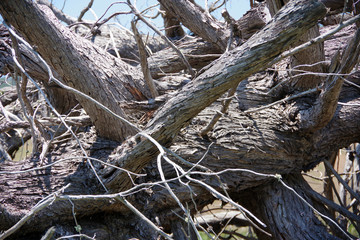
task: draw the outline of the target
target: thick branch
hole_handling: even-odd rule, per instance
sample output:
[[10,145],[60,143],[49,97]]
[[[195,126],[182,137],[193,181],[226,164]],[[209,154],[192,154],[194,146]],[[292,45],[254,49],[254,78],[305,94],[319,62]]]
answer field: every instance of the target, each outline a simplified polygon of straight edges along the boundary
[[[116,59],[88,41],[77,36],[60,23],[48,8],[43,7],[43,11],[34,3],[30,1],[22,1],[1,1],[0,6],[0,11],[3,17],[12,25],[25,36],[29,43],[37,46],[37,50],[43,57],[59,74],[63,76],[64,81],[81,91],[92,96],[97,100],[104,103],[111,109],[121,116],[125,116],[124,112],[118,107],[118,102],[135,99],[143,100],[150,96],[149,92],[145,87],[142,81],[141,73],[119,59]],[[123,140],[128,136],[133,134],[134,130],[117,119],[109,115],[102,110],[95,107],[93,103],[87,100],[78,98],[78,100],[90,116],[100,135],[116,140]],[[31,27],[25,24],[23,24],[31,21]]]
[[47,0],[37,0],[37,3],[40,4],[48,6],[54,13],[57,18],[62,21],[68,24],[69,25],[74,23],[77,22],[77,19],[66,14],[64,12],[57,8],[51,3]]
[[168,11],[174,13],[183,24],[193,32],[201,37],[205,40],[214,44],[220,48],[221,50],[225,50],[227,45],[227,40],[231,33],[225,29],[223,25],[219,22],[215,20],[208,15],[203,12],[199,10],[197,6],[189,1],[183,0],[159,0],[162,6]]
[[[214,60],[221,56],[221,52],[211,44],[203,41],[198,38],[189,38],[189,39],[181,43],[177,46],[182,53],[186,56],[190,64],[194,68],[199,69],[209,64]],[[171,48],[166,48],[154,54],[148,58],[150,71],[153,78],[158,78],[168,73],[177,73],[186,68],[182,61],[179,57],[177,53]]]
[[[302,129],[312,131],[324,127],[332,118],[336,110],[338,100],[342,85],[343,85],[344,78],[340,76],[336,75],[332,75],[327,78],[325,82],[321,93],[318,99],[314,105],[310,109],[306,111],[302,111],[300,118],[302,120],[301,125]],[[353,68],[357,62],[358,56],[359,58],[360,48],[359,44],[360,38],[360,30],[358,30],[355,35],[353,39],[350,40],[340,60],[338,53],[334,58],[332,63],[330,71],[340,74],[346,74],[350,72]]]
[[[148,125],[147,133],[162,144],[166,146],[170,144],[180,129],[186,125],[195,116],[203,109],[208,106],[230,88],[236,85],[242,80],[252,74],[265,68],[268,63],[295,41],[320,18],[326,13],[325,6],[317,1],[292,1],[281,10],[266,27],[256,34],[243,45],[224,55],[212,64],[200,75],[190,83],[183,88],[177,95],[165,104],[163,108],[158,111],[155,117]],[[144,167],[157,151],[150,141],[146,140],[136,143],[134,139],[125,143],[124,147],[130,145],[137,144],[130,152],[119,152],[119,157],[113,162],[133,171],[138,171]],[[121,172],[105,168],[102,174],[105,177],[104,182],[111,190],[125,189],[129,183]]]
[[[270,231],[273,235],[273,239],[329,239],[334,240],[339,238],[331,235],[326,231],[326,227],[321,223],[310,207],[293,192],[290,189],[286,188],[278,182],[273,182],[260,190],[258,194],[254,194],[258,205],[260,206],[260,212]],[[310,188],[300,174],[292,174],[284,177],[284,182],[291,187],[306,201],[311,204],[310,200],[306,195],[303,189]],[[345,235],[343,239],[346,239]]]

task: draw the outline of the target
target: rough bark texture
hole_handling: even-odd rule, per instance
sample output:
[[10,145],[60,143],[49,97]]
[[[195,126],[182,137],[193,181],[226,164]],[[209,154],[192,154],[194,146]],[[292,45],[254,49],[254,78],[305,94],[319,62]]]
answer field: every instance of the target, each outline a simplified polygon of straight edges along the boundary
[[164,25],[165,29],[165,33],[166,37],[171,38],[169,39],[175,40],[179,39],[185,36],[185,33],[181,25],[181,23],[173,13],[169,11],[165,11],[164,7],[161,5],[160,9],[164,11],[163,16]]
[[[200,69],[213,61],[221,56],[221,52],[216,48],[213,47],[213,45],[198,38],[193,38],[188,36],[187,38],[179,42],[177,46],[187,58],[191,66],[196,69]],[[186,68],[182,61],[177,54],[172,48],[169,47],[156,53],[149,57],[149,66],[151,73],[152,77],[156,79],[169,73],[176,73]],[[166,58],[163,57],[166,56]]]
[[200,10],[198,6],[194,4],[189,1],[183,0],[160,0],[161,5],[168,11],[175,13],[178,18],[183,24],[205,40],[217,46],[222,50],[226,49],[228,38],[230,35],[230,31],[227,31],[222,24],[215,20],[211,18],[202,11]]
[[[99,32],[94,35],[90,32],[90,29],[82,26],[75,27],[70,28],[81,36],[87,37],[91,36],[91,41],[112,55],[116,57],[117,55],[115,51],[119,51],[118,52],[122,60],[132,65],[138,65],[139,61],[139,57],[136,42],[132,32],[131,31],[122,29],[118,27],[105,24],[97,28]],[[155,36],[143,36],[143,40],[146,44],[149,50],[153,53],[157,52],[161,50],[167,46],[164,40],[159,37]],[[113,40],[111,37],[112,34]]]
[[[251,209],[257,209],[266,223],[270,232],[273,234],[272,237],[266,236],[262,233],[257,232],[261,240],[262,239],[276,239],[280,240],[293,239],[307,239],[311,240],[316,239],[325,239],[334,240],[347,238],[338,238],[331,235],[325,230],[325,226],[320,222],[316,215],[313,214],[313,210],[293,192],[277,181],[273,181],[273,182],[248,193],[249,198],[251,194],[252,201],[244,204],[249,205]],[[294,189],[304,200],[313,205],[310,199],[307,197],[305,189],[310,187],[303,179],[303,177],[299,174],[294,174],[290,175],[285,175],[283,179],[286,185]],[[302,221],[297,220],[302,217]]]
[[[283,174],[285,182],[310,201],[303,189],[307,188],[298,175],[300,171],[312,168],[320,161],[329,159],[333,151],[358,140],[360,136],[360,126],[359,91],[352,85],[346,86],[340,91],[341,82],[336,82],[336,87],[331,96],[326,90],[330,88],[250,113],[244,112],[283,98],[288,88],[283,88],[284,94],[275,96],[264,96],[267,92],[281,80],[274,70],[263,71],[269,62],[294,43],[326,13],[325,7],[317,1],[294,1],[289,3],[261,30],[241,46],[225,54],[200,71],[197,77],[173,94],[165,97],[169,100],[156,112],[144,131],[188,161],[196,163],[206,154],[201,164],[209,169],[206,176],[198,172],[189,175],[223,193],[223,185],[231,197],[240,203],[257,203],[248,207],[267,223],[267,229],[275,239],[337,239],[330,235],[309,208],[271,176],[257,175],[244,169],[266,174]],[[27,213],[32,206],[44,196],[54,192],[67,184],[72,183],[59,197],[57,201],[33,217],[14,235],[14,239],[38,239],[51,225],[56,227],[56,237],[75,233],[73,207],[79,224],[83,229],[83,233],[102,239],[156,239],[158,234],[116,199],[91,200],[87,199],[69,201],[65,195],[98,194],[105,193],[87,162],[83,159],[76,142],[64,142],[56,145],[47,158],[47,162],[51,163],[67,157],[79,156],[78,161],[63,161],[44,169],[24,173],[12,174],[3,173],[17,169],[25,170],[40,165],[37,157],[21,162],[1,162],[0,195],[0,230],[6,230]],[[128,139],[121,144],[101,138],[95,134],[94,128],[85,127],[79,137],[88,155],[137,173],[146,173],[146,176],[130,178],[128,174],[118,169],[92,161],[101,179],[112,193],[127,190],[135,184],[154,182],[160,179],[156,164],[157,148],[146,138],[138,135]],[[145,188],[125,197],[151,220],[178,239],[182,239],[186,234],[178,230],[185,227],[179,216],[186,217],[181,209],[163,186],[156,185],[151,188]],[[71,59],[63,60],[68,63],[82,61],[89,64],[86,71],[94,70],[99,71],[89,76],[83,73],[76,73],[74,77],[88,76],[87,82],[67,78],[74,69],[66,65],[54,64],[59,57],[47,57],[57,71],[69,82],[76,84],[105,80],[101,75],[131,70],[135,81],[139,79],[139,70],[114,59],[84,40],[75,42],[68,31],[64,29],[64,35],[74,48],[65,48],[82,52],[81,59],[76,58],[77,54],[69,52]],[[177,180],[169,182],[171,189],[193,214],[214,200],[214,195],[194,181],[185,186]],[[243,96],[230,106],[228,114],[224,114],[209,135],[203,138],[197,135],[221,106],[221,101],[216,102],[228,89],[236,86],[240,81],[236,96]],[[313,120],[309,115],[315,111],[317,106],[325,106],[326,116],[316,128],[303,127],[305,120]],[[115,70],[104,65],[93,65],[86,58],[95,57],[98,61],[98,54],[101,61],[112,60]],[[162,163],[166,179],[178,176],[171,165]],[[30,35],[20,25],[21,16],[6,13],[7,17],[13,21],[13,25]],[[1,1],[0,6],[1,13],[11,5],[11,1]],[[91,85],[78,87],[84,91],[98,91]],[[171,159],[186,169],[190,167],[168,154]],[[122,101],[137,99],[132,95],[120,96]],[[168,4],[191,4],[183,1],[163,1]],[[331,98],[327,105],[318,103],[325,100],[325,95]],[[206,43],[197,44],[204,49],[212,49]],[[227,170],[216,177],[208,173]],[[357,82],[358,72],[348,79]],[[111,96],[117,99],[108,100],[120,105],[118,96]],[[38,46],[46,55],[48,46]],[[103,87],[105,93],[110,90],[107,82]],[[127,74],[123,83],[131,83]],[[194,49],[183,43],[183,49]],[[337,105],[338,96],[343,105]],[[112,124],[113,119],[104,118]],[[28,2],[24,1],[16,4],[21,5]],[[259,236],[268,239],[259,232]],[[59,46],[68,47],[67,43]],[[116,90],[115,82],[111,82]]]
[[[35,3],[28,1],[3,1],[0,7],[1,14],[9,23],[25,36],[29,43],[37,44],[37,50],[45,59],[69,85],[77,89],[103,103],[115,112],[121,116],[126,117],[124,113],[118,106],[119,102],[136,99],[137,100],[144,100],[150,97],[148,90],[145,88],[141,73],[132,67],[106,53],[86,40],[78,37],[59,22],[49,9],[45,7],[41,10]],[[134,130],[119,120],[100,109],[91,102],[81,98],[77,98],[91,118],[101,136],[120,141],[124,140],[128,136],[134,134]],[[24,22],[33,23],[31,28],[23,24]]]
[[[325,14],[325,9],[323,4],[316,2],[291,2],[277,14],[269,24],[251,38],[243,45],[223,55],[222,57],[203,69],[203,71],[198,77],[188,84],[163,106],[148,125],[146,132],[159,142],[165,146],[169,145],[180,129],[187,125],[192,118],[218,98],[230,88],[236,86],[239,82],[252,74],[265,68],[267,63],[277,56],[281,52],[298,38],[305,31],[323,14]],[[157,151],[153,145],[149,140],[138,142],[139,140],[131,139],[123,145],[126,146],[132,146],[137,143],[131,152],[125,152],[119,149],[119,158],[112,160],[114,164],[119,165],[136,172],[140,170],[154,155]],[[100,174],[107,177],[103,179],[105,183],[110,189],[119,190],[124,189],[128,184],[124,177],[123,173],[107,168]],[[299,16],[303,16],[302,20],[298,19]]]
[[[289,85],[298,90],[304,91],[315,87],[319,85],[323,81],[322,77],[315,75],[305,74],[308,73],[324,73],[324,48],[323,43],[318,43],[290,57],[290,70],[291,72]],[[302,44],[320,35],[318,25],[316,25],[303,35],[294,45],[295,46]],[[283,1],[279,0],[272,0],[266,2],[270,10],[270,15],[275,15],[279,9],[280,9],[289,1],[287,0]]]

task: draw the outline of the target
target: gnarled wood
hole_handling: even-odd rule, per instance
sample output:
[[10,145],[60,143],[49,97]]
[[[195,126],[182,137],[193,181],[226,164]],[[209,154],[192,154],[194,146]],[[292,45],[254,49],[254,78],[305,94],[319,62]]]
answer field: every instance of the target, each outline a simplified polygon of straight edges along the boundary
[[226,49],[228,39],[230,35],[230,31],[226,30],[224,26],[221,23],[205,14],[204,12],[200,11],[197,5],[185,0],[159,0],[162,6],[168,11],[173,13],[185,26],[208,42],[212,43],[217,46],[223,51]]
[[[301,1],[296,3],[291,2],[279,12],[270,23],[241,46],[225,54],[206,68],[198,77],[188,84],[175,96],[166,103],[157,113],[155,117],[148,125],[146,132],[163,145],[168,146],[181,128],[188,124],[190,120],[203,109],[208,106],[230,88],[235,86],[242,80],[252,74],[265,68],[269,62],[288,46],[299,38],[301,34],[311,27],[325,12],[324,5],[316,1]],[[111,162],[115,164],[136,172],[146,165],[157,152],[157,150],[149,140],[145,140],[138,142],[139,140],[132,139],[124,143],[123,149],[135,145],[130,152],[125,152],[119,149],[119,156]],[[105,168],[100,175],[107,177],[103,179],[109,189],[118,190],[127,188],[128,184],[124,177],[123,173],[109,168]]]
[[[103,103],[119,115],[126,118],[123,110],[119,108],[118,103],[122,101],[131,100],[143,100],[151,96],[146,88],[142,78],[141,72],[120,60],[113,57],[86,40],[78,37],[59,22],[50,9],[44,6],[38,6],[34,3],[30,1],[2,1],[0,5],[0,11],[3,17],[14,27],[25,36],[30,44],[37,44],[37,50],[43,57],[58,73],[68,84],[88,95]],[[134,134],[134,130],[119,120],[97,107],[93,103],[81,98],[77,98],[91,118],[101,136],[120,141],[124,140],[128,136]],[[21,23],[31,21],[32,27],[30,28]]]
[[[324,128],[306,132],[301,129],[301,122],[296,117],[300,111],[309,111],[318,97],[316,93],[247,114],[238,109],[238,102],[233,103],[228,114],[221,118],[207,138],[198,137],[199,127],[206,125],[220,105],[216,100],[230,88],[242,81],[238,91],[239,96],[245,95],[243,91],[251,89],[259,95],[266,92],[278,81],[276,72],[269,70],[260,73],[245,81],[248,76],[267,67],[269,62],[293,43],[325,14],[325,7],[318,1],[290,1],[267,26],[246,43],[223,56],[201,71],[198,76],[176,93],[168,96],[170,100],[157,112],[145,131],[166,147],[173,145],[171,149],[191,162],[197,162],[209,150],[201,164],[208,168],[205,175],[199,173],[188,175],[222,192],[222,182],[230,196],[240,202],[250,188],[256,191],[259,203],[254,210],[261,209],[265,220],[274,219],[277,225],[266,229],[281,240],[282,233],[289,239],[303,239],[296,231],[296,226],[306,226],[300,233],[328,238],[332,238],[297,197],[287,195],[280,199],[276,197],[275,190],[285,194],[284,188],[279,190],[273,176],[258,175],[242,169],[271,174],[297,174],[303,169],[309,169],[319,161],[329,158],[333,151],[359,138],[360,128],[358,119],[360,109],[352,104],[359,104],[359,94],[354,88],[348,89],[341,100],[344,104],[337,107],[332,119]],[[133,214],[116,198],[96,200],[85,199],[69,201],[66,195],[90,194],[93,199],[105,191],[86,163],[66,161],[31,173],[7,174],[0,178],[0,191],[5,194],[1,201],[0,229],[5,230],[27,213],[29,208],[45,194],[51,193],[67,184],[72,183],[53,204],[26,223],[14,238],[30,238],[26,233],[33,232],[36,239],[54,224],[57,236],[75,233],[72,209],[73,203],[79,225],[84,228],[83,233],[105,239],[109,238],[126,239],[133,237],[141,239],[155,239],[158,234]],[[154,159],[158,152],[156,147],[144,137],[139,135],[127,140],[119,147],[116,142],[105,141],[89,130],[78,135],[87,152],[92,156],[136,172],[145,172],[147,176],[133,178],[136,184],[153,182],[160,179]],[[160,225],[164,231],[176,233],[181,224],[178,215],[183,216],[183,212],[167,190],[158,185],[126,196],[128,200],[152,221]],[[207,189],[198,184],[182,185],[178,180],[169,182],[170,187],[192,213],[215,199]],[[125,190],[132,186],[129,175],[120,170],[93,161],[99,175],[111,192]],[[79,156],[77,144],[70,142],[57,145],[47,160],[51,162],[67,157]],[[248,91],[249,100],[243,105],[243,109],[265,105],[284,96],[276,96],[252,98]],[[31,160],[18,163],[2,163],[0,171],[28,168],[39,165],[36,157]],[[162,163],[166,179],[178,176],[171,165]],[[272,204],[289,208],[282,212],[271,211]],[[298,182],[293,183],[291,177],[284,178],[301,193]],[[299,210],[307,213],[306,217],[294,219]],[[185,169],[190,167],[168,154],[175,161]],[[229,169],[215,177],[210,173]],[[292,226],[279,229],[290,221],[295,222]],[[282,94],[289,94],[284,86]],[[185,235],[175,234],[179,239]],[[283,217],[280,213],[290,213]],[[243,198],[248,203],[250,198]],[[344,127],[351,130],[343,131]]]

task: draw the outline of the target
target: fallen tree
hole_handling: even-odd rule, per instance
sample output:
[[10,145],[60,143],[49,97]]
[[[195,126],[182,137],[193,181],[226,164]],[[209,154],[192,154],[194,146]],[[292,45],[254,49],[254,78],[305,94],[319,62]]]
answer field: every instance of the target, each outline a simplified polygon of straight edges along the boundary
[[[27,78],[34,78],[43,85],[55,102],[61,103],[64,96],[53,94],[50,86],[76,99],[93,123],[73,118],[57,115],[65,127],[62,131],[56,128],[57,123],[46,123],[29,106],[24,108],[29,116],[29,125],[16,125],[17,129],[30,127],[36,149],[32,157],[21,162],[5,161],[0,165],[0,187],[2,194],[0,228],[5,231],[0,238],[10,237],[27,239],[36,238],[47,233],[58,237],[75,234],[79,237],[96,235],[96,239],[127,239],[133,237],[143,239],[155,239],[159,236],[170,239],[195,239],[199,234],[193,217],[201,208],[217,199],[230,204],[246,216],[249,225],[253,226],[259,239],[341,239],[354,237],[341,227],[329,215],[325,203],[310,197],[317,195],[304,181],[300,173],[330,159],[338,149],[356,142],[359,137],[359,95],[354,86],[359,50],[360,32],[352,28],[353,35],[344,48],[328,57],[332,61],[324,62],[325,52],[321,43],[326,38],[318,35],[317,22],[326,15],[326,1],[291,1],[280,9],[275,1],[267,3],[274,17],[250,38],[238,39],[230,37],[237,27],[244,26],[245,17],[236,24],[227,25],[213,19],[208,12],[190,1],[159,1],[162,7],[205,41],[183,39],[177,46],[182,55],[168,54],[170,49],[163,49],[148,58],[150,75],[157,78],[167,73],[187,71],[186,61],[198,71],[194,77],[175,78],[172,88],[169,77],[160,78],[154,83],[164,92],[154,100],[144,79],[147,73],[111,55],[61,24],[49,8],[30,1],[5,1],[0,2],[0,12],[6,21],[12,41],[7,42],[2,72],[10,72],[15,78],[20,75],[24,87]],[[309,52],[316,52],[315,56],[286,50],[309,40],[313,47]],[[219,111],[221,117],[206,135],[201,132]],[[341,213],[357,225],[358,215],[345,209]],[[59,104],[62,113],[68,113],[75,104]],[[300,71],[320,76],[291,76]],[[3,123],[14,127],[3,110]],[[31,62],[37,62],[42,72],[32,70]],[[339,26],[339,30],[358,19],[354,18]],[[9,57],[11,43],[17,60]],[[36,46],[36,55],[24,41]],[[78,134],[69,126],[78,122]],[[305,63],[322,67],[306,69]],[[26,100],[26,95],[19,93],[19,100]],[[290,71],[280,67],[289,63]],[[321,216],[328,226],[320,222],[317,216]],[[344,82],[352,84],[343,88]],[[32,25],[23,24],[31,21]]]

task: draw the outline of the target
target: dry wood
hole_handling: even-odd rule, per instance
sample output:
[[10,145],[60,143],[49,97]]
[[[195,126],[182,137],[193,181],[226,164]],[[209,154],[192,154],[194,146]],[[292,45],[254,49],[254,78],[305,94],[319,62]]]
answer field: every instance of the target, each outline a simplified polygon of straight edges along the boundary
[[147,58],[147,54],[145,46],[138,31],[136,27],[136,23],[132,20],[131,24],[138,47],[140,58],[140,62],[143,74],[151,93],[152,98],[156,98],[159,94],[157,90],[154,82],[151,76],[148,64]]
[[[301,112],[300,119],[306,119],[306,121],[301,122],[301,128],[310,131],[324,127],[332,118],[334,113],[336,109],[339,96],[344,79],[341,76],[333,75],[327,78],[325,82],[320,96],[317,101],[314,105],[309,111]],[[359,44],[360,40],[360,30],[358,30],[345,48],[340,60],[338,55],[334,56],[334,58],[329,70],[331,72],[342,74],[346,74],[352,71],[355,66],[360,53],[360,48]]]
[[160,0],[161,5],[167,10],[165,11],[171,12],[178,17],[178,18],[185,26],[208,42],[212,43],[217,46],[223,51],[225,50],[227,45],[227,41],[230,35],[230,31],[226,30],[224,26],[219,22],[210,17],[202,11],[199,11],[198,6],[194,4],[189,1],[183,0]]
[[[88,41],[78,37],[68,29],[60,23],[48,8],[39,6],[30,1],[3,1],[0,5],[0,10],[5,19],[26,37],[29,42],[35,44],[39,44],[37,50],[44,58],[63,78],[68,84],[104,103],[111,109],[121,116],[126,117],[124,113],[118,106],[118,102],[129,100],[144,100],[151,97],[149,92],[145,86],[141,75],[136,69],[106,53]],[[90,116],[100,135],[106,137],[120,141],[125,139],[128,136],[134,134],[133,130],[112,116],[106,117],[97,117],[100,116],[107,116],[108,114],[94,106],[94,104],[84,99],[78,99],[81,104]],[[32,28],[25,27],[22,22],[32,22]]]
[[[191,118],[195,116],[203,109],[214,101],[230,88],[235,86],[241,81],[253,73],[264,69],[270,61],[283,51],[292,43],[318,19],[325,14],[325,9],[323,4],[314,1],[306,2],[301,1],[296,4],[290,3],[284,7],[266,27],[256,34],[243,45],[226,54],[205,69],[203,73],[186,86],[173,98],[166,103],[163,108],[158,111],[154,118],[148,125],[146,132],[163,145],[168,146],[181,128],[185,126]],[[145,140],[139,143],[129,152],[119,152],[119,158],[114,160],[115,164],[119,164],[135,172],[141,169],[149,162],[156,150],[150,142]],[[105,168],[101,174],[107,178],[103,180],[107,185],[109,189],[118,190],[127,188],[129,183],[121,172],[114,171]],[[124,144],[123,149],[130,145],[134,145],[134,139]]]
[[[275,174],[290,174],[284,177],[286,182],[294,187],[303,196],[298,177],[291,177],[302,169],[310,168],[319,161],[329,158],[334,150],[360,138],[358,119],[360,115],[358,93],[346,96],[338,107],[331,101],[331,107],[337,107],[333,112],[334,116],[324,128],[319,127],[305,134],[299,126],[302,122],[295,118],[300,111],[311,111],[311,104],[318,96],[303,97],[291,102],[278,105],[248,115],[238,110],[232,104],[228,115],[218,121],[211,135],[205,139],[198,136],[198,126],[210,120],[214,114],[213,107],[220,104],[215,102],[212,108],[202,111],[230,88],[235,86],[252,73],[263,69],[313,24],[325,13],[324,7],[317,2],[301,1],[288,4],[265,29],[257,34],[244,45],[226,54],[202,71],[194,81],[189,83],[169,100],[155,115],[155,119],[149,123],[145,132],[167,146],[177,142],[172,149],[189,161],[194,163],[201,159],[205,172],[190,172],[187,178],[198,184],[183,185],[177,181],[168,182],[170,188],[182,203],[188,203],[188,210],[198,209],[212,201],[213,197],[206,189],[214,189],[218,193],[224,190],[223,184],[227,186],[226,190],[234,200],[249,199],[242,196],[251,188],[254,192],[250,199],[258,198],[256,209],[267,209],[264,219],[277,223],[269,228],[275,236],[285,236],[289,239],[304,238],[304,235],[332,239],[310,209],[295,195],[280,186],[279,182],[271,182]],[[103,191],[93,174],[84,164],[78,164],[82,157],[76,162],[61,161],[53,163],[49,167],[27,171],[37,164],[36,159],[19,163],[6,162],[1,165],[2,171],[8,172],[21,167],[25,171],[3,175],[0,179],[0,190],[5,193],[0,208],[0,229],[7,229],[24,216],[41,195],[53,192],[68,183],[72,184],[65,193],[72,198],[73,204],[66,200],[66,196],[59,196],[65,201],[54,203],[24,225],[18,236],[31,232],[35,224],[38,231],[44,232],[54,223],[54,216],[58,218],[55,222],[71,228],[60,227],[63,232],[74,232],[72,206],[81,222],[81,226],[95,231],[97,237],[107,239],[116,236],[120,239],[128,239],[134,237],[141,239],[155,239],[158,233],[139,220],[123,205],[111,198],[103,199],[98,195]],[[105,141],[89,132],[83,132],[81,136],[81,143],[93,156],[137,172],[144,171],[148,176],[142,176],[135,180],[138,185],[134,189],[129,189],[133,183],[128,174],[111,166],[95,164],[107,186],[112,192],[128,189],[120,194],[126,195],[129,202],[149,219],[157,222],[166,232],[178,226],[179,217],[174,214],[183,215],[183,211],[169,194],[167,190],[160,186],[154,186],[150,189],[148,183],[158,179],[156,164],[152,161],[157,154],[157,149],[147,140],[143,138],[144,132],[128,140],[111,152],[117,143]],[[67,157],[74,157],[77,146],[70,143],[58,146],[49,157],[49,162]],[[276,74],[269,74],[270,78],[264,81],[252,81],[253,89],[268,91],[272,83],[262,84],[275,79]],[[163,168],[165,179],[178,177],[171,166],[164,164]],[[257,104],[263,105],[278,100],[267,97],[259,100]],[[286,209],[279,212],[277,208],[271,208],[275,205]],[[307,214],[293,219],[300,211]],[[94,232],[82,232],[92,237]],[[286,196],[280,199],[276,192]],[[283,225],[291,221],[293,226]],[[238,96],[244,93],[239,88]],[[194,124],[184,129],[189,123]],[[244,81],[244,85],[252,86]],[[340,131],[345,128],[352,130]],[[143,186],[145,191],[139,191]],[[124,105],[124,101],[118,104]]]
[[[188,37],[178,44],[177,47],[187,58],[191,66],[196,69],[200,69],[211,63],[214,60],[221,56],[221,52],[211,44],[203,41],[201,39]],[[150,56],[148,60],[149,62],[149,67],[151,72],[151,76],[156,79],[161,77],[169,73],[176,73],[186,68],[182,61],[179,57],[177,53],[171,48],[166,48]]]
[[175,15],[168,11],[165,11],[164,7],[161,4],[160,9],[160,10],[164,12],[162,14],[163,18],[165,31],[165,34],[168,38],[173,39],[179,39],[185,36],[185,33],[182,27],[180,22]]

